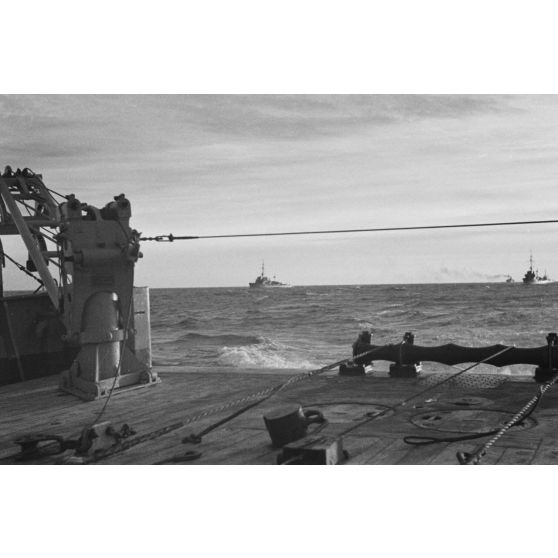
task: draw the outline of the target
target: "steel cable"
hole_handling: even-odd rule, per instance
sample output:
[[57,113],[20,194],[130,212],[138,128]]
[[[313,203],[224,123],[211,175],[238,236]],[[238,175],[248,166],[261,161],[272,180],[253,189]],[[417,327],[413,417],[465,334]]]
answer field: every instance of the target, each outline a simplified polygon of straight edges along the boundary
[[538,393],[529,400],[501,429],[497,430],[494,436],[482,446],[471,454],[464,452],[458,452],[456,456],[460,464],[468,465],[471,464],[479,464],[481,460],[492,446],[512,427],[531,415],[539,403],[542,397],[558,380],[558,371],[550,380],[539,387]]
[[375,232],[405,231],[447,229],[463,228],[486,227],[529,225],[549,224],[558,223],[558,219],[517,221],[503,222],[473,223],[452,224],[398,227],[386,227],[347,229],[308,231],[273,232],[257,233],[226,234],[218,235],[195,235],[177,236],[172,234],[140,238],[141,241],[172,242],[176,240],[190,240],[213,239],[258,237],[285,236],[327,234],[341,234],[352,233]]

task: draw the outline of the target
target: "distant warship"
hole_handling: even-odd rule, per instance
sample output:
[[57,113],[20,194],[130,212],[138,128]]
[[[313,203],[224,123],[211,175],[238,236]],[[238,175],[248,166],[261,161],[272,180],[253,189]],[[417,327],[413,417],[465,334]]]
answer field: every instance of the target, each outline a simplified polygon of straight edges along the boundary
[[266,275],[265,277],[264,262],[262,262],[262,267],[260,276],[257,277],[254,282],[249,283],[249,288],[266,288],[289,287],[292,286],[275,280],[275,275],[272,281]]
[[523,278],[523,284],[546,284],[554,282],[546,275],[546,270],[544,276],[539,276],[538,271],[533,269],[533,259],[531,253],[530,258],[530,266]]

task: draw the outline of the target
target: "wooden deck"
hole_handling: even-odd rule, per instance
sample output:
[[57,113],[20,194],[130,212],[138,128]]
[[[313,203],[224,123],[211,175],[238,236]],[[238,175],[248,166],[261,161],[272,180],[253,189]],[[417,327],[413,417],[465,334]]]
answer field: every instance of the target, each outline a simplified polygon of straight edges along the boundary
[[[322,411],[328,422],[319,435],[341,436],[349,457],[345,464],[457,464],[456,451],[472,451],[488,439],[411,447],[402,438],[411,435],[441,437],[454,436],[501,427],[536,393],[537,387],[534,381],[523,378],[465,375],[440,387],[434,387],[441,377],[425,374],[417,379],[395,379],[374,376],[342,377],[329,373],[296,382],[259,405],[207,434],[199,445],[183,444],[182,439],[189,434],[198,433],[241,407],[232,407],[100,460],[98,464],[152,464],[171,459],[191,449],[202,453],[200,458],[187,464],[275,464],[280,450],[272,448],[262,416],[279,406],[294,404]],[[117,394],[112,397],[102,418],[118,429],[126,422],[139,436],[182,421],[201,412],[285,382],[291,376],[283,370],[264,373],[223,369],[190,371],[174,369],[158,369],[162,384]],[[83,402],[57,389],[57,377],[51,377],[0,387],[0,458],[5,463],[14,463],[9,457],[19,450],[12,440],[21,435],[34,432],[52,433],[67,438],[77,438],[83,427],[92,424],[105,401]],[[545,395],[532,417],[521,427],[511,429],[491,450],[483,460],[482,464],[558,464],[558,388],[553,388]],[[40,458],[39,463],[55,463],[74,453],[68,450],[65,454]],[[402,400],[431,386],[429,391],[401,406]],[[317,426],[310,425],[309,436]]]

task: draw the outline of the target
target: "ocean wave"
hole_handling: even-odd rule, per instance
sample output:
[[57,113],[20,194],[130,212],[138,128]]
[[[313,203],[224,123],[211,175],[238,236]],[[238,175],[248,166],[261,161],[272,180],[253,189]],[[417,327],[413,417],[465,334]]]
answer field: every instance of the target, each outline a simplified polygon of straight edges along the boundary
[[175,342],[187,345],[194,345],[199,346],[203,345],[222,346],[238,346],[253,345],[262,343],[265,341],[262,337],[250,335],[227,334],[213,335],[208,335],[197,333],[189,333],[178,338]]
[[[249,289],[178,289],[163,292],[154,290],[152,298],[152,342],[154,359],[160,365],[227,366],[240,370],[244,368],[318,368],[317,362],[333,362],[350,352],[351,344],[362,329],[373,330],[373,344],[398,343],[405,331],[413,331],[418,345],[438,345],[451,342],[466,346],[486,346],[500,342],[526,347],[544,345],[546,334],[554,329],[557,302],[552,298],[558,287],[550,285],[546,289],[516,288],[494,284],[489,291],[482,285],[441,284],[407,286],[407,291],[399,291],[400,286],[363,286],[359,291],[353,286],[338,287],[308,286],[299,290],[284,290],[247,294]],[[255,299],[269,295],[269,299],[260,301]]]
[[226,346],[220,349],[217,361],[220,366],[231,366],[237,368],[267,368],[290,369],[311,369],[316,368],[316,365],[296,352],[293,348],[266,339],[263,343],[257,345],[239,346],[232,347]]
[[198,325],[198,320],[194,318],[185,318],[181,320],[175,325],[182,327],[190,328],[195,326]]

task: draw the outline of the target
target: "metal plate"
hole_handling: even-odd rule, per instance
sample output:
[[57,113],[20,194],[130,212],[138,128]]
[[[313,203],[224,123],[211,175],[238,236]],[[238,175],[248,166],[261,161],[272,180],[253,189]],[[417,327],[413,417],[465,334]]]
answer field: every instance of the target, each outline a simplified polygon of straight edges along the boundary
[[[415,415],[409,421],[416,426],[422,428],[444,432],[467,433],[479,432],[479,433],[491,431],[503,427],[514,415],[514,413],[500,410],[481,409],[438,410],[435,409]],[[536,426],[537,422],[534,419],[528,418],[518,425],[513,427],[513,431],[529,429]]]

